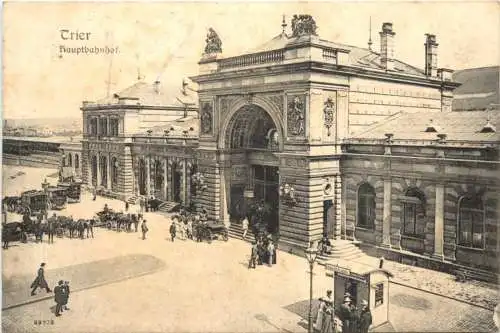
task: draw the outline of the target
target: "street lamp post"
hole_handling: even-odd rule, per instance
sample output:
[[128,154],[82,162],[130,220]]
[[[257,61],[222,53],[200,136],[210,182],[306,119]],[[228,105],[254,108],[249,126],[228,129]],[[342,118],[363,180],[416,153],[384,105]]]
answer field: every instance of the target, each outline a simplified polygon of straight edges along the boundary
[[313,332],[312,327],[312,309],[313,287],[313,269],[318,253],[317,249],[313,248],[312,245],[307,249],[305,250],[306,256],[307,259],[309,264],[310,284],[310,296],[309,305],[308,326],[308,333],[312,333]]

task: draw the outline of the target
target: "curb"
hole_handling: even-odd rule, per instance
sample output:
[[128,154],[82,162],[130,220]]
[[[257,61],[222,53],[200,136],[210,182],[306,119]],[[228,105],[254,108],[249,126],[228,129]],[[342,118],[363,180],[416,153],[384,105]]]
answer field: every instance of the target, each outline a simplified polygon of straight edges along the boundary
[[460,302],[466,304],[484,309],[489,311],[494,312],[494,309],[491,309],[487,307],[480,305],[467,301],[456,298],[442,294],[438,294],[438,293],[423,289],[407,284],[390,280],[389,282],[398,285],[410,288],[416,290],[442,297],[452,300]]
[[[114,280],[96,283],[88,286],[77,288],[71,291],[72,293],[94,288],[110,284],[121,282],[135,278],[140,277],[158,272],[164,269],[166,265],[164,263],[163,266],[159,268],[149,271],[144,272],[137,275],[127,276],[120,278]],[[39,302],[54,298],[54,294],[52,293],[45,296],[38,298],[30,299],[4,307],[2,307],[2,311],[3,311]]]

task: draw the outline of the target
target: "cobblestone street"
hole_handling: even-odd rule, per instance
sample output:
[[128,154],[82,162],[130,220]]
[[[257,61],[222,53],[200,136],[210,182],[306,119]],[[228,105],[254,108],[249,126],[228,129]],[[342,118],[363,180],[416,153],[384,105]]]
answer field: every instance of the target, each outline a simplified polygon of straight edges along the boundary
[[[2,311],[4,332],[251,332],[306,332],[309,298],[309,281],[306,259],[278,251],[276,267],[258,266],[256,270],[248,270],[249,245],[241,240],[215,241],[211,244],[177,240],[173,244],[168,237],[169,218],[157,213],[146,213],[150,231],[144,242],[137,233],[116,232],[100,228],[96,230],[94,239],[55,238],[55,244],[17,243],[2,252],[4,290],[11,303],[29,298],[29,286],[40,263],[44,260],[48,265],[46,275],[51,289],[59,279],[69,279],[74,289],[69,302],[70,311],[65,311],[62,317],[56,318],[52,312],[54,303],[52,298]],[[392,326],[398,331],[493,332],[492,312],[452,300],[402,286],[390,284],[390,317]],[[80,204],[70,204],[67,209],[57,213],[62,215],[89,216],[101,209],[106,201],[114,209],[123,209],[123,202],[99,198],[93,202],[87,193]],[[314,281],[314,297],[318,298],[332,287],[332,279],[326,277],[322,268],[316,265]],[[37,320],[54,320],[54,324],[34,325]],[[103,283],[96,288],[84,289],[97,283]],[[120,282],[117,278],[126,276],[130,278]],[[151,269],[151,274],[138,276]]]

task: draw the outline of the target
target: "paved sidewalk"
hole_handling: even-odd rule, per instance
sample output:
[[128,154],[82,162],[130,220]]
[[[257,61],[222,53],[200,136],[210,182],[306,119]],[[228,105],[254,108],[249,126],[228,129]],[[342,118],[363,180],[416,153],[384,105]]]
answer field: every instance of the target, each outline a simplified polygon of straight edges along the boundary
[[[54,269],[46,270],[45,277],[52,291],[59,280],[65,280],[70,281],[71,292],[103,285],[155,272],[161,270],[165,266],[164,262],[157,258],[149,255],[138,254],[136,255],[130,255],[75,265]],[[2,295],[3,301],[2,310],[55,297],[53,293],[48,293],[44,290],[38,289],[36,296],[30,296],[31,289],[30,286],[36,275],[28,276],[24,275],[20,276],[3,277],[3,291]]]
[[[390,279],[396,283],[452,298],[466,302],[492,310],[499,302],[499,295],[497,286],[486,282],[476,281],[459,282],[455,281],[455,277],[449,274],[419,267],[411,266],[392,261],[384,260],[384,267],[393,273],[395,278]],[[379,265],[379,259],[367,255],[355,260],[376,267]]]

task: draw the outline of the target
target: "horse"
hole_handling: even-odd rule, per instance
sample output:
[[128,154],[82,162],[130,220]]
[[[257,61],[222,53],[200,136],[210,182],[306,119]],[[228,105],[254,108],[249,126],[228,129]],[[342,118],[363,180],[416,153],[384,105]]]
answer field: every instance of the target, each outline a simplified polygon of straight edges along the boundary
[[89,228],[88,227],[87,221],[83,219],[79,219],[76,223],[75,225],[75,229],[78,233],[78,238],[83,239],[84,239],[84,231]]
[[9,242],[18,241],[22,241],[23,239],[23,227],[22,223],[18,222],[11,222],[13,223],[4,224],[2,228],[2,240],[3,244],[2,248],[7,250],[9,246]]

